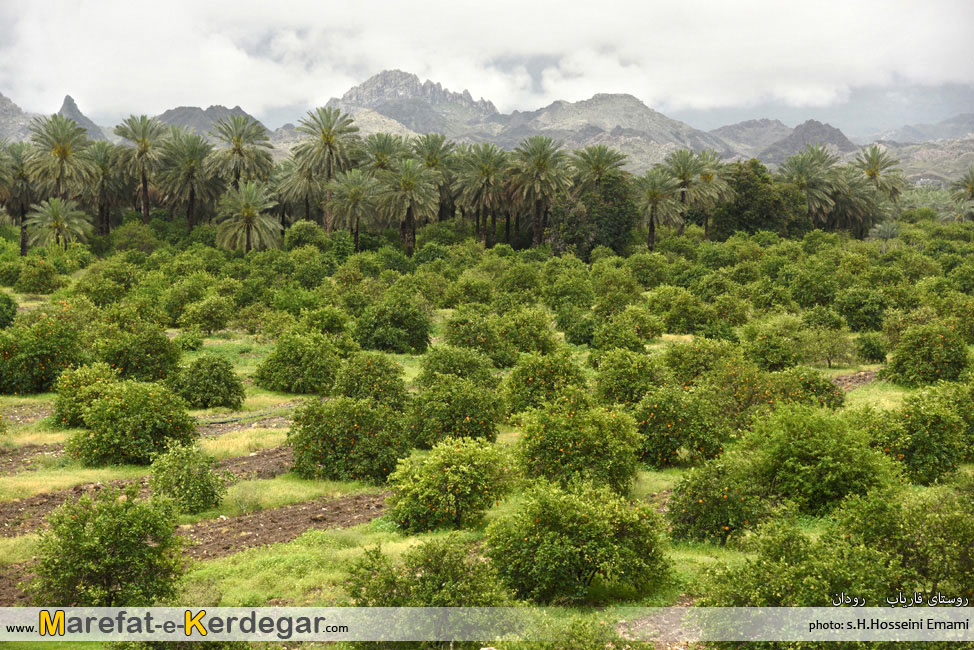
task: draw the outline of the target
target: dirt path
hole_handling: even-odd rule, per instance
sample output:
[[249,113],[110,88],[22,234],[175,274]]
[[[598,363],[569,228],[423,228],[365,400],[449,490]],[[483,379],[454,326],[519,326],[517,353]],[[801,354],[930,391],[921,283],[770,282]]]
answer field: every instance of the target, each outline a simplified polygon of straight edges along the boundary
[[832,383],[848,392],[859,388],[876,380],[877,376],[877,371],[860,371],[844,375],[836,376],[831,379]]
[[49,416],[53,411],[53,407],[48,404],[20,404],[22,405],[10,406],[3,408],[3,418],[13,425],[23,425],[32,423]]
[[[679,610],[670,610],[652,614],[643,618],[629,621],[620,621],[616,628],[622,638],[643,640],[652,639],[653,647],[659,650],[683,650],[690,647],[692,642],[680,638],[681,622],[684,613]],[[692,607],[694,603],[694,598],[683,593],[671,607],[682,608]]]
[[[12,537],[31,533],[43,528],[44,519],[53,509],[70,500],[75,500],[85,494],[92,494],[107,486],[122,487],[135,483],[140,485],[144,494],[148,494],[147,477],[138,480],[113,481],[107,484],[97,483],[83,484],[67,489],[44,493],[17,500],[0,502],[0,537]],[[240,479],[268,479],[287,472],[294,463],[290,448],[277,447],[255,452],[247,456],[224,459],[216,463],[216,468],[230,471]]]

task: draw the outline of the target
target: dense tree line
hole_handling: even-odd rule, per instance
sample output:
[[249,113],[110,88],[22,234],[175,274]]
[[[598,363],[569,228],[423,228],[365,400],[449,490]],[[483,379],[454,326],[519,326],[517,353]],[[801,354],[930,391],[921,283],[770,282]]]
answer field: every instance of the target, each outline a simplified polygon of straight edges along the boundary
[[[137,210],[147,225],[155,209],[164,209],[169,219],[184,217],[188,230],[206,221],[218,225],[218,245],[247,250],[280,246],[287,224],[300,219],[314,220],[326,230],[349,229],[358,250],[361,229],[398,228],[402,247],[412,256],[417,225],[459,217],[471,221],[478,237],[488,247],[502,240],[519,248],[546,243],[584,255],[601,244],[620,252],[637,228],[643,228],[649,249],[653,251],[659,226],[676,227],[681,235],[688,222],[702,225],[705,239],[726,237],[736,231],[770,230],[793,235],[815,228],[848,231],[860,238],[889,219],[907,183],[893,158],[875,144],[862,150],[853,162],[844,164],[823,146],[812,146],[786,160],[775,175],[757,160],[725,162],[713,151],[676,150],[641,176],[624,171],[628,156],[601,144],[570,152],[548,136],[527,137],[511,152],[490,143],[456,143],[437,133],[409,139],[383,132],[361,138],[351,116],[333,108],[309,110],[296,129],[303,137],[284,161],[274,164],[267,129],[248,116],[232,116],[218,120],[208,138],[143,116],[130,116],[114,129],[123,143],[91,142],[80,125],[58,114],[33,120],[30,140],[0,146],[0,202],[21,231],[21,255],[32,244],[59,244],[107,235],[126,210]],[[974,218],[974,166],[954,184],[952,218]]]

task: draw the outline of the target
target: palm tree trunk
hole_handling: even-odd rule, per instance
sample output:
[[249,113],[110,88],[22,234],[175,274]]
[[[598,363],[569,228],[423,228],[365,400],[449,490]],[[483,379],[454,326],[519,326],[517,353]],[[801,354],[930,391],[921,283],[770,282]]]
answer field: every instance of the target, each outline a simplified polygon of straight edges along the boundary
[[149,207],[147,174],[143,171],[141,175],[142,201],[142,216],[143,224],[148,225],[149,221]]
[[532,248],[536,248],[540,246],[543,233],[543,221],[544,212],[542,200],[540,198],[535,200],[535,209],[533,229]]
[[483,221],[480,239],[483,246],[486,247],[487,243],[488,236],[487,225],[487,217],[483,205],[480,208],[480,216],[479,221]]
[[191,185],[188,199],[187,214],[188,228],[191,232],[195,225],[195,187]]
[[408,257],[412,257],[415,245],[415,222],[413,214],[413,207],[410,203],[406,210],[405,226],[406,236],[406,252]]
[[492,247],[497,239],[496,214],[496,209],[491,212],[491,222],[490,231],[488,239],[488,244]]
[[240,172],[239,167],[234,170],[234,175],[232,183],[232,186],[235,191],[239,190],[239,186]]
[[520,219],[521,221],[521,216],[520,209],[518,209],[515,214],[514,229],[514,237],[516,238],[520,236],[521,228]]
[[312,219],[310,212],[310,202],[309,195],[306,191],[304,198],[304,204],[306,215],[307,221]]
[[704,240],[709,242],[709,214],[704,213]]
[[27,252],[27,248],[28,236],[26,223],[27,205],[22,203],[20,206],[19,214],[20,236],[20,256],[26,256]]
[[353,236],[354,242],[354,250],[356,253],[359,252],[359,224],[360,218],[356,215],[354,223],[354,232]]
[[654,251],[655,245],[656,209],[655,205],[651,209],[651,213],[649,223],[649,229],[647,242],[649,251]]
[[510,210],[505,211],[505,243],[509,245],[510,244],[511,224],[511,217]]
[[681,210],[681,220],[679,226],[678,233],[679,237],[684,235],[685,228],[686,208],[685,210],[686,202],[686,190],[681,188],[680,197],[681,206],[685,206]]
[[251,227],[249,224],[245,226],[246,234],[245,253],[249,253],[251,249]]

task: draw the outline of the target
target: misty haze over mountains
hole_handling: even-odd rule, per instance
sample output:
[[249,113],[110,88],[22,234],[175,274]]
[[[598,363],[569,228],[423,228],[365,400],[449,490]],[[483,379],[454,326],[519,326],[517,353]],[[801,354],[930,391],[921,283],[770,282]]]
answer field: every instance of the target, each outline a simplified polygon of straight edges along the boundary
[[[656,111],[630,94],[599,94],[578,102],[556,101],[538,110],[502,113],[487,99],[474,99],[467,90],[456,92],[409,73],[394,70],[378,73],[326,104],[353,114],[363,136],[380,130],[405,136],[436,131],[463,142],[489,141],[509,149],[531,135],[547,135],[563,142],[569,149],[604,143],[629,155],[629,169],[639,172],[664,159],[667,154],[681,148],[715,150],[726,158],[758,158],[768,164],[777,164],[809,144],[825,144],[838,154],[852,155],[863,144],[879,140],[903,161],[907,174],[913,178],[948,178],[974,155],[974,109],[939,122],[906,125],[852,141],[837,127],[810,118],[792,128],[779,120],[760,116],[705,131]],[[233,114],[248,115],[243,108],[180,106],[156,116],[165,123],[207,133],[220,118]],[[0,94],[0,137],[15,140],[28,138],[31,115],[20,109],[13,100]],[[110,126],[99,126],[86,117],[71,96],[66,96],[58,112],[80,123],[93,139],[119,140]],[[277,158],[282,158],[299,138],[293,124],[287,124],[271,132]],[[941,141],[938,147],[952,155],[931,155],[934,141]]]

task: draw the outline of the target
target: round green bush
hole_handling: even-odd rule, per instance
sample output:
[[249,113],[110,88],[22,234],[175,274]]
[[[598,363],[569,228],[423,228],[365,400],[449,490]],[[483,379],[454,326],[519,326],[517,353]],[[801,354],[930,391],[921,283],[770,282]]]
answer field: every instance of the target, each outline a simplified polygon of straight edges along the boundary
[[182,352],[190,352],[202,350],[204,342],[202,331],[194,327],[182,331],[172,339],[174,345]]
[[470,380],[450,375],[439,375],[415,397],[409,409],[408,426],[412,440],[418,447],[429,448],[448,437],[459,438],[482,438],[493,442],[497,435],[497,421],[501,418],[502,409],[495,394]]
[[520,307],[509,312],[500,318],[497,324],[497,331],[500,339],[512,345],[517,352],[534,352],[547,355],[556,349],[557,343],[550,321],[550,316],[543,308],[531,307]]
[[881,291],[864,287],[854,287],[838,292],[835,301],[835,308],[848,324],[850,329],[855,332],[872,331],[881,329],[888,304],[888,300]]
[[350,318],[348,314],[339,308],[332,306],[326,306],[314,309],[301,311],[301,322],[308,330],[333,335],[339,335],[347,333],[350,322]]
[[887,358],[887,347],[883,335],[877,332],[863,332],[856,338],[855,343],[856,355],[859,360],[865,363],[885,363]]
[[517,413],[538,406],[547,401],[551,401],[563,390],[570,387],[585,387],[585,373],[575,362],[567,349],[561,349],[548,355],[529,354],[521,356],[514,368],[503,381],[501,389],[508,412]]
[[490,390],[497,386],[498,380],[493,373],[493,365],[490,359],[475,349],[445,345],[433,347],[420,358],[420,372],[415,381],[420,388],[429,386],[438,379],[437,375],[451,375],[471,380],[476,384]]
[[481,309],[471,305],[464,305],[456,310],[447,321],[443,341],[452,346],[473,349],[489,357],[496,367],[508,367],[514,365],[518,357],[512,345],[501,337],[495,322]]
[[312,401],[295,410],[292,427],[288,433],[288,443],[294,450],[295,472],[304,479],[357,480],[381,485],[394,469],[398,460],[408,454],[401,417],[386,406],[367,400],[339,397],[324,403]]
[[21,271],[21,264],[19,260],[14,261],[0,261],[0,286],[11,287],[15,286],[19,278]]
[[691,342],[666,346],[662,353],[662,360],[671,371],[676,382],[686,386],[691,385],[703,375],[714,369],[721,361],[740,356],[740,348],[727,341],[703,338],[696,338]]
[[668,370],[658,358],[649,356],[644,352],[635,352],[625,349],[611,349],[600,356],[598,369],[596,375],[596,394],[598,399],[608,404],[618,404],[627,405],[637,403],[647,392],[673,381]]
[[13,322],[17,312],[17,303],[9,294],[0,292],[0,330],[4,329],[10,326]]
[[21,259],[21,269],[13,289],[19,293],[42,294],[49,294],[66,284],[65,279],[59,275],[56,268],[48,260],[38,257],[27,257]]
[[896,383],[912,386],[934,383],[939,380],[952,381],[957,379],[969,363],[967,348],[963,340],[952,327],[939,323],[932,323],[925,325],[910,326],[903,335],[902,339],[892,352],[888,367],[883,373],[885,377]]
[[78,311],[65,302],[46,306],[33,311],[29,320],[0,331],[0,394],[26,394],[50,391],[59,375],[68,367],[81,365],[89,360],[83,344],[81,326],[76,317]]
[[216,295],[212,295],[187,305],[179,319],[180,326],[184,328],[197,327],[208,335],[216,331],[224,329],[227,325],[234,311],[234,304],[230,298]]
[[289,332],[281,336],[271,354],[258,364],[254,377],[256,385],[265,389],[282,392],[313,394],[327,394],[332,387],[340,367],[339,352],[325,334]]
[[620,494],[628,494],[638,469],[637,456],[639,438],[632,418],[626,413],[599,408],[580,408],[573,404],[560,401],[545,404],[524,416],[522,436],[517,447],[518,458],[526,476],[543,477],[566,486],[579,479],[588,480],[597,485],[605,485]]
[[400,411],[405,405],[408,396],[403,375],[403,367],[384,353],[370,352],[360,352],[350,356],[344,361],[337,374],[332,392],[336,395],[360,399],[371,399]]
[[197,445],[175,444],[154,459],[150,469],[151,474],[149,484],[153,493],[170,497],[176,504],[180,512],[194,514],[218,506],[222,499],[232,475],[228,472],[219,473],[213,470],[214,461]]
[[56,382],[54,388],[57,393],[55,397],[53,419],[60,427],[83,427],[83,413],[86,406],[112,388],[120,380],[118,371],[105,363],[101,362],[76,368],[70,368],[61,373]]
[[644,592],[660,583],[668,572],[661,536],[663,525],[658,515],[647,505],[630,503],[605,487],[583,486],[571,493],[542,483],[532,489],[514,512],[491,523],[487,530],[488,554],[504,581],[518,596],[540,602],[582,602],[592,595],[591,588],[595,580]]
[[135,328],[136,331],[110,330],[95,343],[95,353],[98,359],[107,363],[118,370],[123,378],[145,381],[157,381],[167,378],[178,369],[180,351],[161,329],[149,326]]
[[592,341],[592,348],[603,350],[615,348],[622,348],[638,352],[644,352],[646,344],[652,340],[661,336],[663,332],[663,324],[662,320],[654,316],[645,308],[634,305],[629,305],[619,312],[611,316],[608,321],[595,328]]
[[776,403],[794,403],[836,409],[840,408],[845,402],[845,392],[835,384],[822,372],[813,368],[802,366],[797,366],[786,370],[765,374],[763,384],[772,404]]
[[298,220],[292,224],[285,232],[284,241],[284,249],[289,251],[306,246],[311,245],[316,247],[322,251],[327,251],[329,244],[327,237],[323,228],[318,224],[308,220]]
[[414,533],[443,528],[464,528],[478,525],[487,510],[506,494],[510,486],[512,469],[505,449],[485,439],[447,439],[437,443],[426,456],[414,455],[401,460],[388,479],[394,493],[389,502],[391,517],[403,530]]
[[654,387],[634,407],[632,412],[640,438],[638,454],[640,460],[652,467],[658,468],[717,457],[721,452],[727,435],[713,410],[713,406],[697,392],[675,385]]
[[804,355],[802,334],[806,331],[800,318],[789,315],[782,315],[761,323],[750,323],[743,328],[744,352],[747,358],[753,361],[764,370],[780,370],[800,364]]
[[105,487],[93,497],[86,494],[76,501],[69,501],[55,510],[48,518],[49,528],[43,533],[33,552],[38,559],[33,569],[36,575],[28,589],[32,600],[39,606],[112,607],[147,607],[176,596],[185,561],[181,541],[175,534],[176,517],[171,501],[138,499],[138,486],[132,486],[122,493],[111,487]]
[[382,350],[392,352],[422,354],[429,346],[433,320],[413,301],[392,296],[367,307],[355,325],[355,338],[363,348]]
[[72,289],[77,292],[90,298],[94,304],[103,307],[121,300],[135,287],[143,273],[139,267],[118,257],[114,257],[96,263],[88,268]]
[[91,466],[111,464],[148,464],[153,456],[166,450],[170,445],[190,442],[197,437],[195,423],[187,413],[185,401],[159,385],[128,380],[123,380],[109,386],[83,410],[83,421],[88,430],[78,431],[69,441],[69,449],[83,464]]
[[594,337],[596,326],[595,317],[591,311],[567,305],[560,308],[556,315],[556,323],[559,329],[564,332],[566,342],[575,345],[590,345]]
[[190,407],[203,409],[217,407],[223,407],[238,411],[242,406],[246,396],[242,381],[234,371],[231,362],[220,356],[212,354],[204,354],[172,376],[171,387],[174,392],[185,400]]

